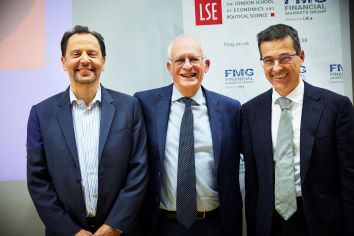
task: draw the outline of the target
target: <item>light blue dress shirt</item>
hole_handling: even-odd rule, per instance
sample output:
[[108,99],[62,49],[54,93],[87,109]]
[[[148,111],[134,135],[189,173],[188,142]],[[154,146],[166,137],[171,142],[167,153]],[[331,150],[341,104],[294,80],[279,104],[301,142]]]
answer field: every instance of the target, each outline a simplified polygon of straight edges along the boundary
[[[209,211],[213,210],[219,206],[219,201],[216,180],[216,173],[214,161],[212,137],[206,101],[201,88],[192,98],[197,105],[192,105],[193,118],[194,122],[194,138],[196,181],[197,205],[198,211]],[[176,200],[177,178],[178,154],[180,130],[181,122],[185,107],[184,103],[178,100],[184,96],[173,85],[173,91],[171,101],[171,108],[169,118],[166,138],[165,157],[163,163],[161,197],[160,208],[171,211],[176,211]]]

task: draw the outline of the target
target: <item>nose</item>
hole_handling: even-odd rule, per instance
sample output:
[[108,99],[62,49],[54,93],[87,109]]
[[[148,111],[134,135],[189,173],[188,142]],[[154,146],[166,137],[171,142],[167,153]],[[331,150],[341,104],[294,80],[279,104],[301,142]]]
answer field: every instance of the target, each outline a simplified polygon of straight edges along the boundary
[[183,65],[183,68],[188,69],[192,68],[193,67],[189,59],[190,58],[185,58],[185,61]]
[[275,70],[277,72],[281,70],[282,68],[282,66],[277,59],[276,61],[275,59],[274,64],[272,68],[274,72]]
[[85,64],[89,63],[90,61],[90,60],[89,56],[85,53],[83,53],[80,58],[80,63]]

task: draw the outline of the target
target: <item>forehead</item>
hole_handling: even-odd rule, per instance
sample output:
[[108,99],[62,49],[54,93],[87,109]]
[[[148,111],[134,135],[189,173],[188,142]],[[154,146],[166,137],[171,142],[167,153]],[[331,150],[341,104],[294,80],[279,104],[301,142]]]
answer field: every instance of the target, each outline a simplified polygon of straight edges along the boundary
[[100,46],[98,41],[96,37],[91,34],[87,33],[82,33],[78,34],[79,33],[72,35],[69,39],[67,45],[67,51],[83,49],[92,49],[101,51],[100,50]]
[[171,53],[173,57],[177,56],[188,55],[195,55],[200,56],[202,52],[201,46],[199,42],[195,39],[191,37],[182,37],[174,42]]
[[280,54],[287,53],[294,53],[295,51],[294,44],[293,40],[289,37],[288,37],[284,39],[275,40],[271,41],[267,41],[261,42],[260,46],[260,50],[261,54],[263,57],[270,56],[276,56]]

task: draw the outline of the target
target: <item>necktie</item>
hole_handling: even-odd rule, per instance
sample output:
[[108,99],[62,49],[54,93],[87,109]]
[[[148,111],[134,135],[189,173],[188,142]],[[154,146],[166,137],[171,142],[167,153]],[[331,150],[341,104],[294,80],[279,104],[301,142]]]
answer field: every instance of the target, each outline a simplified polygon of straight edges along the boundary
[[293,131],[291,119],[291,112],[290,107],[291,101],[285,97],[281,97],[277,99],[281,109],[281,115],[278,128],[276,147],[275,154],[276,159],[275,172],[275,208],[280,215],[286,220],[290,218],[297,210],[296,197],[295,183],[294,178],[294,159],[293,142],[292,144],[293,136]]
[[193,121],[193,116],[192,112],[191,107],[192,100],[186,97],[181,99],[185,104],[185,110],[182,119],[180,130],[179,148],[178,157],[177,185],[176,209],[177,213],[177,220],[182,224],[188,228],[190,228],[197,219],[196,187],[195,165],[194,152],[194,144]]

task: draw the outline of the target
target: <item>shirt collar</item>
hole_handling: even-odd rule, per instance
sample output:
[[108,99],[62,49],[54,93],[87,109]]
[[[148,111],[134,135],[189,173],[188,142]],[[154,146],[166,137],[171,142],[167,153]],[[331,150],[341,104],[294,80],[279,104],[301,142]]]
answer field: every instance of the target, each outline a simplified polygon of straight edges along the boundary
[[[292,102],[301,104],[303,100],[304,90],[304,83],[301,77],[299,83],[293,91],[289,93],[286,97],[292,101]],[[283,97],[282,96],[278,94],[274,87],[273,86],[272,100],[272,104],[274,104],[279,97]]]
[[[196,93],[191,97],[192,100],[199,105],[205,103],[205,98],[202,91],[201,86]],[[181,98],[186,97],[182,95],[175,86],[174,84],[173,87],[173,88],[171,100],[173,102],[179,100]]]
[[[99,85],[97,91],[94,98],[91,103],[88,107],[90,107],[97,102],[100,103],[101,101],[101,87],[99,83]],[[78,100],[73,91],[70,85],[69,93],[70,99],[70,103],[73,104],[74,102],[81,103],[85,103],[81,100]]]

